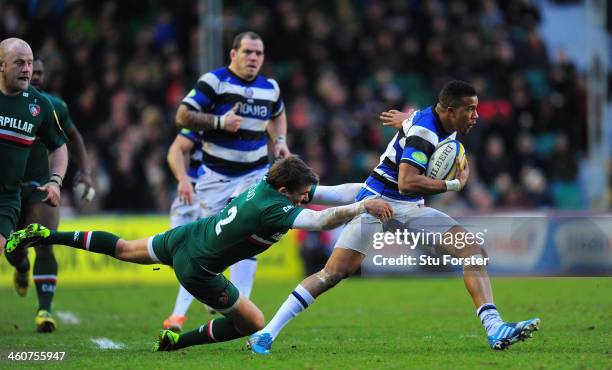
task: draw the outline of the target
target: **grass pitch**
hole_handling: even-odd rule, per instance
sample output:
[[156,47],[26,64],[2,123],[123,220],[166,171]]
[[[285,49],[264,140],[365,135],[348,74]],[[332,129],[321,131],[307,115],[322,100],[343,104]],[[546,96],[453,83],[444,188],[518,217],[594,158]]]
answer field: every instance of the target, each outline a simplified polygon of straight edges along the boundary
[[[177,290],[175,286],[156,286],[142,285],[79,287],[59,285],[54,305],[54,312],[70,312],[80,319],[80,324],[59,323],[57,332],[50,334],[36,334],[33,322],[36,304],[35,292],[32,288],[27,298],[19,298],[10,287],[0,287],[0,369],[9,367],[97,369],[371,369],[442,368],[446,369],[509,368],[535,369],[560,368],[612,369],[612,278],[502,278],[493,280],[496,302],[505,321],[517,321],[537,316],[542,319],[542,327],[531,340],[517,344],[502,353],[488,349],[484,333],[461,280],[457,278],[429,279],[409,278],[404,279],[351,279],[324,295],[311,307],[288,326],[274,344],[272,356],[257,357],[246,350],[242,339],[227,343],[198,346],[170,353],[151,353],[150,349],[162,321],[171,310]],[[254,290],[254,301],[262,308],[268,321],[297,282],[278,283],[257,281]],[[61,362],[19,362],[6,360],[8,351],[67,351],[66,359]],[[186,326],[190,330],[209,319],[199,303],[193,303]],[[106,338],[123,345],[123,349],[101,349],[93,342],[94,338]]]

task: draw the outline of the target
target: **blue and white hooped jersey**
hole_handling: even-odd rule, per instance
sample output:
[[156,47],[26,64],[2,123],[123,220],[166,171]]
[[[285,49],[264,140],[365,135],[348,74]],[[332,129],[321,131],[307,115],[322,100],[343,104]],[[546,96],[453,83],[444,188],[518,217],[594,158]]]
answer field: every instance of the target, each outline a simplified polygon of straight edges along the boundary
[[235,75],[227,66],[202,75],[194,87],[181,102],[191,109],[220,116],[227,113],[237,102],[239,106],[236,114],[243,118],[240,129],[234,133],[223,130],[212,130],[204,132],[203,149],[203,164],[212,170],[228,176],[240,176],[264,167],[268,165],[268,151],[267,146],[268,140],[267,127],[269,120],[278,116],[284,111],[284,104],[280,96],[280,90],[276,81],[259,75],[252,81],[246,81]]
[[362,189],[355,198],[359,201],[369,195],[375,194],[403,201],[423,203],[423,196],[409,196],[400,194],[398,187],[399,163],[407,163],[419,169],[421,174],[426,171],[429,160],[439,143],[447,139],[452,139],[456,138],[456,132],[449,134],[443,128],[438,116],[433,107],[429,107],[423,110],[415,112],[409,119],[404,122],[403,126],[389,143],[385,152],[381,155],[379,164],[375,168],[365,182]]
[[197,178],[201,175],[198,171],[202,164],[203,153],[202,148],[202,144],[203,136],[202,132],[194,132],[190,130],[186,129],[181,129],[178,134],[188,139],[194,143],[194,146],[191,150],[189,154],[189,161],[187,170],[187,174],[193,184],[197,183]]

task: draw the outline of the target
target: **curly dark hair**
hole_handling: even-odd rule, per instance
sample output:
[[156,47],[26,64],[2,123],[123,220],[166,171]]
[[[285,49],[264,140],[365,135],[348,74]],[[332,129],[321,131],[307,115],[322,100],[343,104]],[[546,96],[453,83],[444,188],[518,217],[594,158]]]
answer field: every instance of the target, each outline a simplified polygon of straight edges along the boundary
[[444,107],[459,107],[465,104],[463,100],[466,97],[472,97],[477,95],[475,88],[469,84],[463,81],[458,80],[454,80],[447,83],[440,92],[438,98],[438,102]]

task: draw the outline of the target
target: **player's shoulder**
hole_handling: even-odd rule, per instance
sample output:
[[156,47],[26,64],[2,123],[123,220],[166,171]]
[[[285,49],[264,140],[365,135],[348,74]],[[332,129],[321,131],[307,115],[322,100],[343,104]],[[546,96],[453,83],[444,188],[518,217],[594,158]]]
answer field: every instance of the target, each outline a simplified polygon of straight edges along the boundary
[[412,118],[411,122],[407,125],[402,126],[405,136],[420,136],[427,139],[431,137],[431,140],[436,141],[439,136],[444,136],[445,132],[433,107],[427,107],[429,108],[416,112]]
[[223,67],[207,72],[203,74],[199,77],[198,82],[203,82],[211,86],[216,86],[222,81],[228,80],[231,76],[227,67]]
[[32,86],[33,85],[29,85],[28,89],[23,93],[22,92],[22,96],[29,98],[34,98],[49,100],[48,95]]
[[221,67],[204,74],[205,75],[211,75],[217,77],[218,79],[222,79],[232,75],[227,67]]
[[277,81],[271,78],[267,78],[266,76],[259,74],[251,84],[251,87],[255,87],[263,89],[279,91],[280,89]]
[[[22,97],[28,98],[34,102],[29,105],[38,105],[45,110],[53,110],[54,108],[53,104],[50,97],[46,94],[37,89],[31,85],[30,85],[26,91],[22,93]],[[32,107],[29,108],[32,109]]]
[[432,106],[426,108],[415,113],[412,122],[412,127],[423,127],[432,130],[432,131],[436,129],[436,120],[437,118]]

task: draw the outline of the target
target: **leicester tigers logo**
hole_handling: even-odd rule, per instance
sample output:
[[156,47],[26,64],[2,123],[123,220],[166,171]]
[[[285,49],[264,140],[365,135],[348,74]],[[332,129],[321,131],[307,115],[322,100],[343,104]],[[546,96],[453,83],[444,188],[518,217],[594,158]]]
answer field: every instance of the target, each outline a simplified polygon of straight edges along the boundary
[[39,115],[41,111],[41,109],[39,105],[35,104],[29,104],[29,110],[32,115],[33,116],[35,117]]
[[218,302],[224,305],[226,305],[227,304],[229,300],[229,296],[228,293],[224,292],[221,292],[217,298]]

